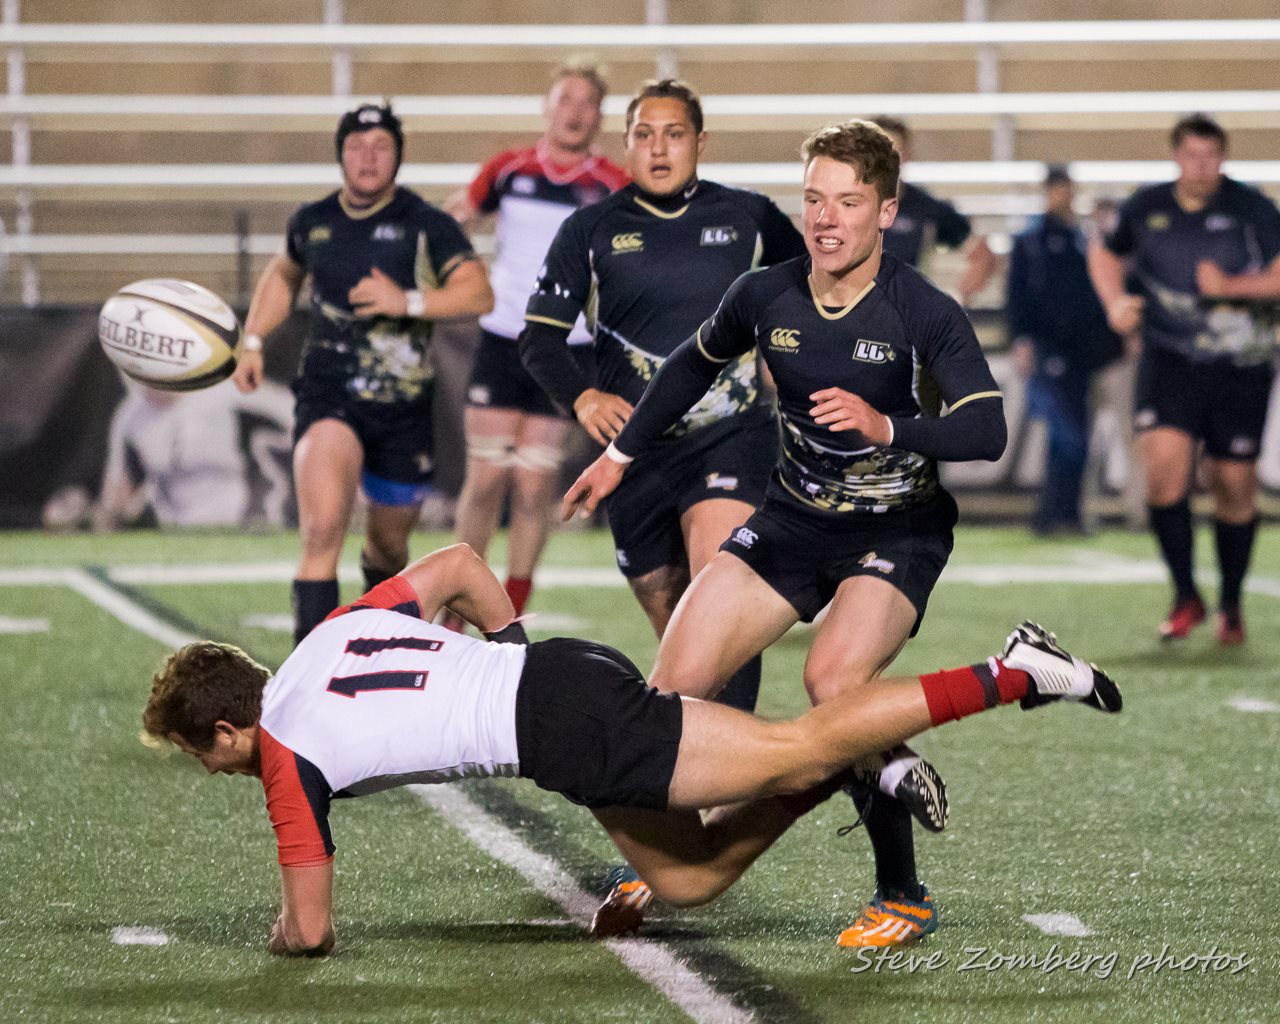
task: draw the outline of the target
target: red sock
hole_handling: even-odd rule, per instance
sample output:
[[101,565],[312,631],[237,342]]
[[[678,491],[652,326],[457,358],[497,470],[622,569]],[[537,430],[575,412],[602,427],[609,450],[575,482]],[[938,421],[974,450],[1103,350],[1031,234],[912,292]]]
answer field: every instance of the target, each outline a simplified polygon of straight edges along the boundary
[[513,605],[517,616],[522,614],[527,603],[532,589],[532,579],[527,577],[517,577],[511,576],[506,580],[505,590]]
[[945,670],[920,677],[933,725],[937,726],[998,705],[1018,700],[1026,695],[1030,680],[1026,672],[1005,667],[998,659],[992,658],[988,662],[957,669]]

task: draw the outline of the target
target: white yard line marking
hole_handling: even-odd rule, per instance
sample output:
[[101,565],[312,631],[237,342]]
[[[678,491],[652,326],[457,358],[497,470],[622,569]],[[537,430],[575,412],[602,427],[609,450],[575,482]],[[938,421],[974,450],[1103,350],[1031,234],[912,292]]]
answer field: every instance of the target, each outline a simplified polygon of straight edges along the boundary
[[5,616],[0,616],[0,634],[22,634],[45,633],[50,631],[50,620],[43,618],[17,618]]
[[[599,901],[580,887],[555,861],[529,848],[517,834],[475,804],[463,792],[442,785],[409,787],[420,799],[457,828],[487,854],[515,869],[538,891],[562,908],[571,920],[586,930]],[[734,1024],[753,1020],[752,1014],[716,991],[664,947],[644,938],[604,940],[603,945],[620,958],[626,967],[652,985],[699,1024]]]
[[1051,913],[1047,914],[1023,915],[1023,919],[1047,935],[1075,937],[1085,937],[1095,934],[1079,918],[1074,915],[1066,913]]
[[293,615],[286,613],[269,613],[267,614],[252,614],[241,617],[241,625],[248,628],[258,628],[281,633],[291,633],[294,627]]
[[1266,699],[1238,696],[1230,698],[1227,702],[1228,706],[1239,711],[1251,713],[1280,713],[1280,704]]
[[169,936],[162,931],[145,927],[129,927],[121,926],[113,929],[112,934],[113,944],[125,945],[163,946],[170,942]]
[[177,648],[191,642],[197,638],[168,624],[127,597],[85,572],[73,569],[66,571],[64,579],[65,584],[123,623],[168,647]]

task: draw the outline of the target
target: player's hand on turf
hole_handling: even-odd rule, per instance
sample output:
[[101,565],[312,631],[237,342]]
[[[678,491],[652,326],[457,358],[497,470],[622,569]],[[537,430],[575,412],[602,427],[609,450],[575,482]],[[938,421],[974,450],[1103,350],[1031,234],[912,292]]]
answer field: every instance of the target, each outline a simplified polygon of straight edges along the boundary
[[620,396],[594,388],[588,388],[574,401],[574,413],[579,422],[593,439],[605,446],[615,438],[625,424],[634,407]]
[[348,298],[352,305],[357,316],[370,317],[379,315],[395,317],[405,316],[407,311],[405,291],[390,277],[376,266],[371,269],[370,274],[360,280],[348,293]]
[[1202,297],[1225,297],[1227,292],[1227,276],[1216,263],[1210,260],[1202,260],[1197,263],[1196,270],[1196,279],[1197,289]]
[[816,424],[825,426],[833,432],[858,431],[872,445],[888,445],[892,438],[892,431],[887,417],[875,409],[858,396],[840,388],[826,388],[813,393],[808,397],[815,403],[810,412]]
[[626,466],[603,454],[583,471],[566,493],[561,503],[561,519],[568,522],[578,510],[583,518],[589,518],[594,512],[600,501],[615,489],[623,476]]
[[1113,331],[1122,336],[1129,335],[1137,331],[1141,322],[1142,312],[1145,301],[1141,296],[1123,295],[1108,304],[1106,312],[1108,322]]
[[264,376],[264,364],[262,351],[243,351],[231,379],[241,393],[248,393],[257,389],[262,383]]
[[287,956],[291,954],[286,940],[284,932],[283,913],[274,922],[269,943],[269,952],[276,956]]

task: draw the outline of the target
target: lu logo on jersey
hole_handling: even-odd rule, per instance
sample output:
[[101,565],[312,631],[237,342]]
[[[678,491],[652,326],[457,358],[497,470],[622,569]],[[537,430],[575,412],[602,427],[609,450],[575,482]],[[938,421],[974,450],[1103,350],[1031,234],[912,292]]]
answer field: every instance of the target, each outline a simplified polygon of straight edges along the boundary
[[874,364],[882,364],[895,358],[894,353],[888,343],[863,339],[858,339],[855,344],[852,356],[853,360]]
[[713,227],[704,227],[701,233],[700,246],[717,246],[728,245],[736,241],[738,237],[736,229],[731,226],[717,226]]
[[616,255],[643,251],[644,244],[642,234],[638,232],[616,234],[611,241],[612,252]]
[[798,339],[800,333],[799,329],[785,328],[776,328],[771,331],[769,346],[772,351],[791,353],[797,352],[800,344]]
[[404,239],[404,230],[403,226],[398,224],[385,223],[377,226],[374,230],[371,236],[373,241],[377,241],[398,242]]

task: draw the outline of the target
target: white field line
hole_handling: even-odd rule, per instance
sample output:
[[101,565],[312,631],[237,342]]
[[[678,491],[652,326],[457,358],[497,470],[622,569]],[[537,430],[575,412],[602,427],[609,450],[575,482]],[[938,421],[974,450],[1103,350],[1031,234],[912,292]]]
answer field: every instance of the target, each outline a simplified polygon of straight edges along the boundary
[[169,936],[161,930],[144,927],[119,926],[112,930],[112,942],[119,945],[162,946],[168,944],[170,940]]
[[18,618],[6,616],[0,616],[0,634],[10,634],[14,635],[21,634],[46,633],[50,631],[51,625],[49,620],[45,618]]
[[1045,934],[1050,935],[1076,937],[1085,937],[1095,934],[1079,918],[1074,915],[1066,913],[1050,913],[1046,914],[1023,915],[1023,919],[1031,924]]
[[1230,707],[1241,712],[1252,713],[1280,713],[1280,703],[1265,699],[1242,696],[1231,697],[1226,703]]
[[[515,833],[476,806],[463,793],[439,787],[411,786],[421,799],[457,827],[484,852],[518,870],[540,892],[558,904],[585,929],[595,908],[595,901],[552,860],[529,849]],[[746,1024],[754,1017],[718,993],[666,949],[646,939],[609,940],[604,943],[629,969],[651,984],[699,1024]],[[50,572],[26,571],[22,574],[27,585],[65,584],[128,626],[173,648],[195,639],[159,619],[150,612],[83,571],[72,569]],[[115,929],[114,943],[159,945],[169,941],[167,936],[149,929]],[[12,585],[15,579],[0,577],[0,585]]]
[[[441,785],[408,787],[426,804],[451,823],[484,852],[518,871],[534,888],[562,908],[572,921],[586,930],[599,901],[581,888],[555,861],[529,848],[520,837],[469,799],[464,792]],[[753,1020],[751,1013],[737,1006],[717,992],[660,944],[641,938],[605,940],[603,944],[629,969],[656,988],[695,1021],[710,1024],[733,1024]]]

